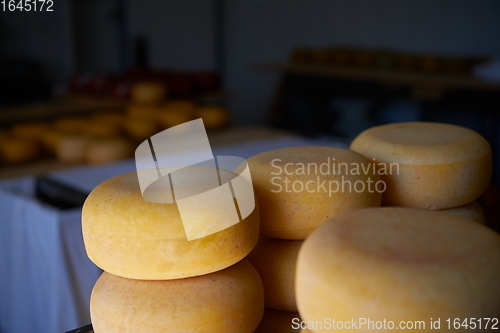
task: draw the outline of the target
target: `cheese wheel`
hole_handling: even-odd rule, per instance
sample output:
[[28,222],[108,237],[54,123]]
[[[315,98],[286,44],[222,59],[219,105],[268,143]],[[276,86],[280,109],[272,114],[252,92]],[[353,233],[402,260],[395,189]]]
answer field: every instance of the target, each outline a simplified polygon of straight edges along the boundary
[[130,117],[149,120],[153,120],[157,119],[161,110],[161,107],[157,105],[141,104],[131,104],[127,106],[126,110],[126,114],[129,118]]
[[[210,273],[230,266],[242,259],[252,250],[258,240],[259,214],[257,205],[250,215],[241,221],[223,230],[204,237],[188,241],[177,205],[173,203],[155,203],[147,201],[142,197],[136,172],[132,172],[109,179],[97,186],[89,195],[83,206],[82,221],[83,236],[88,256],[97,266],[113,274],[128,278],[153,280],[182,278]],[[204,177],[203,172],[214,169],[207,167],[185,167],[196,171],[178,176],[176,183],[176,194],[189,189],[184,178]],[[200,213],[205,222],[217,223],[209,219],[218,211],[219,207],[213,207],[213,213],[209,208]],[[156,194],[154,189],[148,193],[150,198],[156,195],[161,196],[165,195],[164,189],[158,187]],[[220,169],[221,178],[232,176],[231,172]],[[199,228],[205,228],[204,224],[200,223]]]
[[286,239],[304,239],[314,230],[325,221],[333,217],[352,210],[369,207],[380,206],[381,196],[384,187],[375,171],[374,165],[364,157],[350,150],[332,147],[294,147],[270,151],[252,157],[248,159],[256,195],[261,205],[261,235],[271,238]]
[[81,117],[69,117],[65,118],[61,118],[54,121],[53,126],[55,130],[63,133],[70,134],[82,134],[84,131],[88,123],[88,119]]
[[158,124],[153,120],[149,120],[137,118],[133,118],[127,117],[124,122],[123,127],[124,131],[130,139],[137,141],[142,141],[146,140],[153,135],[157,133],[158,129]]
[[300,323],[300,317],[298,312],[281,311],[265,307],[264,311],[263,318],[254,333],[295,333],[300,332],[300,329],[295,329]]
[[[428,326],[430,318],[441,319],[441,326],[446,318],[472,318],[497,317],[500,311],[500,235],[485,226],[451,214],[419,209],[396,207],[383,207],[360,210],[343,214],[322,225],[305,241],[299,253],[296,280],[296,293],[299,312],[304,321],[322,321],[326,318],[333,318],[338,321],[347,322],[355,318],[369,318],[378,329],[384,320],[393,322],[396,326],[402,321],[424,321]],[[331,332],[328,328],[319,329],[315,327],[313,332]],[[366,324],[359,330],[371,331]]]
[[485,220],[484,212],[482,208],[477,201],[472,202],[472,203],[458,207],[441,210],[443,212],[449,213],[464,217],[473,221],[484,224]]
[[492,152],[489,144],[482,136],[471,130],[458,126],[439,123],[417,122],[407,122],[378,126],[365,131],[355,138],[351,145],[351,149],[378,163],[380,176],[387,183],[387,189],[383,195],[383,205],[390,206],[401,206],[421,208],[435,210],[456,207],[469,203],[477,199],[488,187],[491,179],[492,169]]
[[104,272],[94,286],[90,301],[90,311],[94,332],[99,333],[189,332],[212,333],[228,332],[241,333],[252,333],[262,318],[264,305],[262,285],[257,272],[247,260],[242,261],[226,269],[210,274],[182,279],[157,281],[135,280],[123,278]]
[[162,128],[166,129],[171,127],[176,126],[194,119],[195,109],[196,111],[196,105],[193,101],[187,100],[180,100],[176,101],[172,101],[167,103],[162,107],[161,111],[158,116],[159,123],[161,124]]
[[124,119],[124,115],[118,112],[105,112],[103,113],[97,113],[92,115],[90,119],[92,121],[99,123],[109,124],[113,124],[118,125],[122,123]]
[[76,135],[69,135],[61,138],[58,142],[56,152],[56,156],[59,161],[66,163],[82,163],[85,158],[86,151],[91,141],[90,137],[86,136]]
[[115,139],[92,140],[89,144],[86,150],[85,155],[85,159],[87,163],[92,164],[101,164],[108,163],[116,161],[133,156],[133,148],[131,144],[126,140],[117,138]]
[[148,104],[156,104],[162,101],[166,96],[167,90],[164,84],[158,82],[140,82],[133,85],[131,91],[131,100],[137,103]]
[[40,155],[40,148],[36,141],[32,139],[18,138],[14,138],[5,136],[5,137],[0,139],[0,161],[6,164],[13,164],[27,162],[32,160],[36,158]]
[[272,239],[261,237],[256,246],[249,255],[248,258],[260,274],[264,286],[266,307],[279,310],[297,312],[295,296],[295,270],[298,253],[303,241],[301,240],[288,240]]
[[227,125],[229,121],[229,115],[228,110],[224,108],[219,106],[201,106],[196,109],[195,116],[197,118],[202,118],[206,129],[213,129],[221,127]]
[[121,129],[119,124],[101,123],[94,121],[89,121],[85,127],[83,131],[84,134],[92,137],[99,138],[116,138],[120,136]]
[[35,122],[31,123],[24,123],[13,125],[11,131],[12,136],[20,138],[39,140],[43,135],[50,131],[50,126],[45,123],[38,123]]
[[55,131],[51,131],[43,134],[40,139],[43,147],[44,148],[46,152],[50,153],[51,155],[55,155],[57,151],[57,148],[61,139],[67,136],[66,134],[59,132]]

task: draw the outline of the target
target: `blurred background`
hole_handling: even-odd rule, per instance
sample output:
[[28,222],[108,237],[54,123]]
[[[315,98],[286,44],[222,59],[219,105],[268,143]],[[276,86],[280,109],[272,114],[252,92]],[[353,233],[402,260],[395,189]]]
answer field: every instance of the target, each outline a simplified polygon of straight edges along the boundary
[[[500,45],[500,0],[240,0],[54,0],[50,11],[23,11],[0,6],[0,76],[0,177],[9,181],[15,177],[37,177],[1,186],[12,193],[23,193],[61,209],[80,207],[88,192],[52,183],[63,170],[84,166],[93,167],[131,158],[137,145],[159,131],[196,118],[203,118],[213,146],[293,135],[315,140],[347,144],[364,129],[383,123],[420,120],[453,123],[478,131],[489,141],[495,154],[493,184],[480,200],[490,225],[498,225],[500,201],[499,181]],[[75,315],[75,322],[83,325],[88,317]],[[8,320],[0,311],[0,332]],[[60,192],[54,200],[43,188]],[[74,230],[79,238],[79,215]],[[70,173],[65,180],[81,178]],[[53,180],[41,179],[50,172]],[[15,277],[2,285],[16,281]]]

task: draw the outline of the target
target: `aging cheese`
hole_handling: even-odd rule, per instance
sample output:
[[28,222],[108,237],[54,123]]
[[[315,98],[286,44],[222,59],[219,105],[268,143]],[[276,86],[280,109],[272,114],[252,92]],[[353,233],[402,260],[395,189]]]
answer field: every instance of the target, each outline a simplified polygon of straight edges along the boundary
[[116,138],[118,139],[110,139],[92,140],[88,146],[85,153],[85,160],[90,164],[101,164],[108,163],[120,160],[126,158],[133,156],[133,147],[127,140]]
[[269,238],[288,239],[304,239],[321,224],[332,217],[354,210],[369,207],[381,206],[381,193],[384,187],[380,182],[373,164],[363,156],[350,150],[332,147],[316,147],[296,147],[280,149],[266,152],[252,157],[248,159],[256,195],[261,205],[261,235]]
[[123,278],[104,272],[95,285],[90,299],[90,311],[93,327],[96,333],[139,333],[162,332],[186,332],[215,333],[227,332],[236,333],[252,333],[258,325],[262,317],[264,305],[262,285],[257,272],[247,260],[242,261],[226,269],[210,274],[182,279],[157,281],[135,280]]
[[266,307],[279,310],[297,312],[295,296],[295,269],[299,250],[303,242],[302,240],[288,240],[272,239],[261,237],[256,246],[249,255],[248,258],[260,274],[264,286]]
[[[175,203],[154,203],[146,200],[142,197],[136,172],[130,172],[110,179],[100,184],[90,193],[83,207],[82,220],[83,237],[88,256],[98,266],[104,270],[116,275],[128,278],[153,280],[182,278],[206,274],[226,268],[244,258],[253,248],[257,242],[259,229],[259,213],[257,205],[248,217],[224,230],[199,238],[188,241],[178,208]],[[210,223],[210,218],[219,207],[214,207],[201,211],[193,211],[192,214],[203,214],[202,220]],[[166,195],[163,188],[158,187],[157,192],[153,189],[149,194],[149,198]],[[179,194],[189,188],[184,188],[185,180],[180,177],[175,193]],[[220,169],[221,178],[230,178],[229,171]],[[189,177],[196,177],[196,174],[190,173]],[[199,228],[205,228],[201,222]],[[200,172],[200,177],[205,176]],[[208,167],[196,167],[203,169]],[[213,219],[213,223],[219,222]]]
[[26,162],[32,160],[36,158],[40,155],[40,148],[36,141],[31,139],[15,138],[9,137],[5,137],[0,139],[0,162],[7,164],[12,164]]
[[[485,226],[451,214],[419,209],[396,207],[383,207],[359,210],[341,215],[322,225],[305,241],[299,253],[296,280],[297,303],[302,319],[308,322],[334,318],[338,321],[348,322],[355,318],[369,318],[378,328],[384,320],[394,322],[396,326],[402,321],[424,321],[428,325],[431,318],[441,318],[441,326],[446,318],[480,318],[498,316],[500,309],[500,235]],[[314,332],[331,332],[324,327],[319,329],[314,328]],[[362,331],[373,331],[365,325]]]
[[458,207],[441,210],[441,211],[453,214],[464,217],[473,221],[484,224],[485,220],[484,212],[482,208],[477,201],[473,201],[475,202]]
[[491,179],[492,169],[492,152],[489,144],[482,136],[471,130],[458,126],[439,123],[417,122],[407,122],[379,126],[367,130],[359,135],[351,144],[351,149],[378,163],[380,176],[387,184],[387,189],[383,195],[383,205],[390,206],[401,206],[421,208],[435,210],[455,207],[470,203],[478,198],[488,187]]
[[145,82],[135,83],[131,90],[131,97],[132,101],[137,103],[144,104],[156,104],[162,101],[166,96],[167,90],[164,84],[157,82]]

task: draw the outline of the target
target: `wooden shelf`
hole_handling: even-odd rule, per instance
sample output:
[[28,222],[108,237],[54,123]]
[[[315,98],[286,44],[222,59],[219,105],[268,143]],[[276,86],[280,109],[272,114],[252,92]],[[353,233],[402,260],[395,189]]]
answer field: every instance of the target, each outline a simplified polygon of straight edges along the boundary
[[392,70],[384,70],[373,68],[339,67],[331,65],[301,64],[266,63],[254,65],[254,69],[261,71],[288,73],[336,78],[354,80],[371,81],[391,85],[405,85],[419,88],[424,87],[431,87],[442,90],[454,90],[458,89],[500,92],[500,83],[485,81],[471,77],[462,75],[451,75],[432,73],[428,73],[408,72]]

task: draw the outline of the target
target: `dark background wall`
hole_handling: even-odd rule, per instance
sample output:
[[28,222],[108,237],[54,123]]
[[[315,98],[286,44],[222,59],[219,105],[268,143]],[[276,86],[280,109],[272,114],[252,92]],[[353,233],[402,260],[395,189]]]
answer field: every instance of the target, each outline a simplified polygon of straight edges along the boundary
[[224,79],[226,88],[236,93],[229,103],[235,124],[264,123],[277,76],[251,71],[251,65],[260,62],[286,61],[290,48],[297,46],[321,47],[339,44],[362,47],[389,48],[401,51],[464,55],[500,55],[500,1],[494,0],[250,0],[68,0],[55,2],[53,13],[0,13],[0,51],[2,56],[31,58],[41,63],[48,80],[53,83],[63,82],[75,71],[89,70],[119,71],[133,62],[132,44],[137,36],[145,36],[149,47],[149,58],[152,66],[188,70],[214,69],[223,51],[224,67]]

